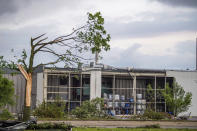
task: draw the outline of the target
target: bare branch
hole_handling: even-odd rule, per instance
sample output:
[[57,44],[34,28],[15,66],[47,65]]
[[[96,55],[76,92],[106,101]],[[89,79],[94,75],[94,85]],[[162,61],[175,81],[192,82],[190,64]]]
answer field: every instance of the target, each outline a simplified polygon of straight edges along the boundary
[[46,33],[43,34],[37,37],[32,39],[32,41],[34,41],[40,38],[46,34]]
[[36,43],[34,46],[35,47],[43,44],[41,42],[49,38],[47,37],[45,38],[44,38],[40,40],[37,42]]
[[58,59],[52,62],[50,62],[43,64],[42,63],[37,65],[38,66],[32,67],[35,69],[40,66],[51,65],[53,65],[61,61],[61,59]]
[[56,40],[60,39],[71,36],[72,35],[76,32],[86,27],[88,25],[85,25],[75,30],[73,30],[73,32],[67,35],[58,37],[54,40]]
[[69,38],[61,40],[56,40],[56,39],[48,42],[46,43],[42,43],[42,46],[40,43],[41,46],[34,51],[34,55],[35,54],[43,48],[48,45],[51,45],[59,43],[63,41],[70,40],[74,38],[72,37],[70,38]]
[[48,50],[41,50],[39,51],[50,53],[57,56],[58,57],[64,57],[68,56],[78,58],[85,60],[93,60],[91,59],[87,59],[80,56],[68,53],[60,54],[55,53],[55,51],[54,51],[49,48],[46,47],[44,48]]

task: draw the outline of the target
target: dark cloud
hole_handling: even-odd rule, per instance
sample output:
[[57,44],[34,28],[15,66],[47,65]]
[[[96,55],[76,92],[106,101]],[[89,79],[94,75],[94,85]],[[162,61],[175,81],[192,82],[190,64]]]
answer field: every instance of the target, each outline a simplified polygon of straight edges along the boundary
[[154,0],[159,2],[160,2],[160,3],[175,7],[177,6],[180,7],[178,6],[183,7],[187,7],[196,8],[197,6],[197,0]]
[[[103,58],[102,62],[106,64],[112,65],[116,67],[126,67],[143,68],[162,69],[187,69],[187,68],[191,69],[195,69],[195,41],[185,41],[183,42],[175,44],[177,45],[173,48],[175,48],[175,52],[173,52],[173,55],[165,55],[161,56],[157,54],[151,55],[146,55],[139,51],[139,50],[141,46],[140,44],[135,44],[127,49],[112,48],[110,51],[103,54]],[[167,52],[171,51],[167,49],[166,52]],[[118,51],[118,55],[117,53]]]
[[17,11],[17,7],[14,1],[12,0],[0,0],[0,16],[8,13],[12,13]]
[[124,38],[147,37],[155,36],[160,35],[166,33],[173,32],[190,31],[195,32],[197,29],[197,17],[193,17],[195,16],[197,12],[190,12],[192,13],[173,14],[175,15],[162,13],[150,14],[146,13],[142,15],[146,15],[148,17],[154,17],[154,20],[146,21],[148,20],[140,21],[131,21],[127,23],[120,23],[119,21],[115,21],[106,23],[106,27],[111,35],[112,35],[112,38]]

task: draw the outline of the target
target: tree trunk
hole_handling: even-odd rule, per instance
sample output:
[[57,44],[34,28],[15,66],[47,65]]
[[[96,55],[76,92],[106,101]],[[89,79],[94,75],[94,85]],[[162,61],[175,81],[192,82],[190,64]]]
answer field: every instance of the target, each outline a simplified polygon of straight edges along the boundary
[[26,79],[27,84],[26,85],[26,98],[25,103],[26,101],[26,106],[29,107],[31,106],[31,96],[32,82],[32,75],[30,72],[28,75],[28,79]]
[[25,101],[25,105],[24,109],[23,120],[26,121],[30,119],[30,115],[31,103],[31,97],[32,83],[32,73],[27,73],[24,68],[20,65],[18,65],[18,67],[21,73],[22,73],[26,80],[26,87],[25,91],[26,89]]

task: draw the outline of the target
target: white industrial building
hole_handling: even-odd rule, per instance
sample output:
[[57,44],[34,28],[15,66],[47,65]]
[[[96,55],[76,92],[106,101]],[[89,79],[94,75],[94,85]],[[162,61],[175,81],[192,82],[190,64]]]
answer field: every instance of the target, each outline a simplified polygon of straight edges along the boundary
[[[142,114],[146,108],[148,104],[151,104],[151,108],[156,111],[161,112],[168,112],[165,102],[164,98],[160,95],[160,91],[164,90],[167,83],[172,87],[174,77],[176,80],[184,89],[186,91],[192,92],[192,104],[188,111],[193,116],[197,116],[197,70],[189,71],[191,70],[160,70],[125,68],[115,68],[101,64],[97,65],[92,65],[79,68],[62,68],[52,69],[46,67],[35,71],[33,78],[32,99],[32,108],[33,110],[36,106],[44,101],[53,102],[55,98],[60,97],[66,104],[69,111],[73,109],[77,106],[80,106],[83,101],[92,99],[98,97],[104,98],[107,110],[113,110],[116,115],[127,114]],[[21,74],[11,75],[9,71],[3,75],[13,80],[15,84],[15,91],[17,96],[16,100],[16,104],[14,107],[10,107],[10,111],[17,113],[22,112],[24,103],[25,80]],[[147,85],[150,84],[153,90],[154,94],[154,101],[150,101],[147,96]]]

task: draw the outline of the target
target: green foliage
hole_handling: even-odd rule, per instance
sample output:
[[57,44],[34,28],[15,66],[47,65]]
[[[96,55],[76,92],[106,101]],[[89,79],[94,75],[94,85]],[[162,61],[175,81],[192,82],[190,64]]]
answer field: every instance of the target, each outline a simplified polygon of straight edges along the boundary
[[95,14],[88,13],[88,19],[87,24],[88,25],[84,26],[84,30],[80,31],[77,34],[79,39],[80,38],[83,42],[84,43],[89,43],[90,46],[92,46],[91,49],[92,53],[98,52],[99,53],[103,48],[106,51],[110,49],[110,45],[107,43],[109,42],[111,38],[109,34],[107,34],[107,33],[103,25],[104,25],[104,18],[102,17],[100,12],[96,12]]
[[[147,105],[148,109],[152,109],[153,106],[155,106],[153,105],[153,102],[155,102],[155,93],[154,90],[152,89],[151,84],[149,84],[147,85],[147,90],[146,90],[146,99],[148,102],[150,102],[150,103],[146,103],[149,104]],[[152,103],[151,103],[152,102]]]
[[0,73],[2,69],[5,68],[13,69],[17,69],[17,68],[16,64],[12,61],[9,62],[3,59],[5,58],[2,56],[0,56]]
[[89,118],[96,117],[100,117],[104,116],[104,113],[102,109],[104,108],[104,100],[101,98],[98,98],[94,99],[90,101],[88,100],[83,102],[81,106],[79,107],[75,107],[77,108],[73,110],[72,113],[74,115],[78,118]]
[[6,109],[5,110],[4,108],[0,114],[0,120],[4,120],[13,119],[14,118],[12,114]]
[[163,114],[159,112],[155,112],[149,109],[147,109],[143,115],[143,117],[154,120],[160,120],[165,118]]
[[166,90],[162,92],[163,95],[166,102],[166,104],[168,108],[169,111],[174,112],[174,115],[177,116],[179,114],[188,110],[191,104],[192,94],[191,92],[185,92],[183,88],[184,87],[181,87],[178,83],[174,81],[173,86],[173,88],[170,88],[168,82],[166,85]]
[[54,102],[48,103],[44,102],[37,107],[33,112],[33,115],[38,117],[41,118],[63,118],[65,116],[65,112],[64,111],[66,107],[65,108],[65,103],[64,103],[60,100],[55,100]]
[[59,123],[52,123],[54,124],[50,123],[43,123],[39,124],[32,124],[27,127],[28,130],[35,130],[48,129],[46,130],[51,129],[59,129],[67,131],[71,129],[73,127],[71,125],[67,125],[63,123],[57,124]]
[[7,105],[13,105],[14,103],[14,90],[13,85],[14,87],[13,81],[8,80],[8,79],[3,77],[1,73],[0,76],[0,108],[2,108],[6,106]]

